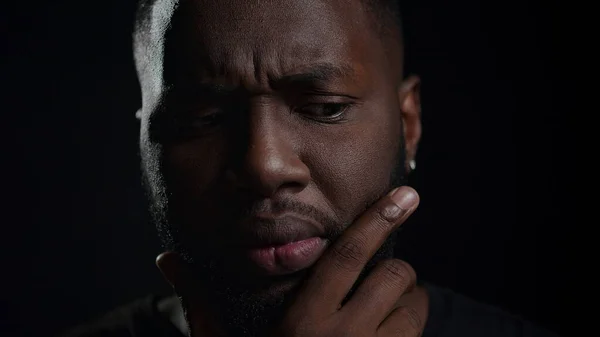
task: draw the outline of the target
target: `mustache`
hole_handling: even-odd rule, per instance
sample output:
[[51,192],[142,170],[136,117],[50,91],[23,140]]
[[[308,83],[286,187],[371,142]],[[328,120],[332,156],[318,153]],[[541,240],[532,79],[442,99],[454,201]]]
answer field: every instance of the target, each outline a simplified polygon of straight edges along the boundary
[[249,219],[254,218],[261,214],[276,214],[293,213],[309,219],[317,223],[321,224],[326,239],[334,240],[341,235],[349,224],[343,222],[329,215],[312,205],[288,198],[282,198],[280,199],[274,199],[270,200],[266,199],[254,201],[247,206],[241,208],[238,214],[241,219]]
[[[256,217],[260,214],[272,214],[293,213],[307,218],[322,225],[323,236],[331,242],[337,240],[346,230],[360,215],[371,207],[389,191],[393,187],[405,185],[404,181],[400,181],[397,185],[393,183],[386,189],[369,200],[365,201],[358,213],[350,217],[351,219],[345,222],[330,216],[313,205],[305,203],[289,198],[268,199],[256,200],[247,204],[247,206],[240,208],[239,219],[250,219]],[[276,222],[271,224],[276,226]]]

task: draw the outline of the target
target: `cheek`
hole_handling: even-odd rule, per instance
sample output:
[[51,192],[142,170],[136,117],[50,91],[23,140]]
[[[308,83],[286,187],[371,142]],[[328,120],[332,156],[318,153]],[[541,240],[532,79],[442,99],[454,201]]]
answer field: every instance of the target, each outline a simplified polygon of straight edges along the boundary
[[184,222],[188,219],[194,218],[198,212],[206,213],[205,208],[211,209],[208,205],[214,190],[213,186],[218,182],[222,172],[222,156],[224,144],[219,138],[210,140],[194,141],[171,146],[165,149],[164,161],[165,167],[164,174],[167,188],[170,195],[169,199],[171,211],[179,217],[183,217]]
[[204,139],[192,140],[172,145],[165,148],[164,156],[165,168],[165,174],[169,187],[175,188],[181,190],[186,190],[191,189],[197,193],[205,190],[215,179],[219,175],[221,164],[225,146],[223,136],[217,135],[213,137]]
[[311,175],[315,184],[334,207],[340,218],[350,221],[390,187],[390,178],[395,165],[395,160],[399,145],[399,134],[396,130],[399,126],[388,123],[374,123],[367,126],[361,122],[355,125],[341,126],[339,130],[316,136],[311,144],[313,155],[310,160]]

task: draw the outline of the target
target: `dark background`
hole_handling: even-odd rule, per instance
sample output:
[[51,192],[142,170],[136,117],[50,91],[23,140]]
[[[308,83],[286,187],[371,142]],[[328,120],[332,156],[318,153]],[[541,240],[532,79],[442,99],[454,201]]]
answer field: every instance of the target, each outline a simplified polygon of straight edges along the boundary
[[[567,323],[560,307],[567,302],[566,280],[570,270],[562,248],[568,246],[564,228],[567,221],[565,170],[566,138],[557,102],[558,71],[553,59],[556,28],[549,1],[422,1],[405,6],[410,68],[422,77],[424,134],[412,183],[422,195],[421,207],[405,227],[397,254],[412,263],[421,278],[451,288],[482,301],[502,307],[567,336]],[[114,0],[110,1],[27,1],[4,8],[1,19],[3,42],[3,140],[3,173],[2,262],[2,328],[12,336],[40,334],[49,335],[148,293],[169,291],[153,263],[160,248],[146,212],[146,202],[140,185],[137,146],[138,123],[134,117],[140,98],[131,57],[130,40],[134,2]]]

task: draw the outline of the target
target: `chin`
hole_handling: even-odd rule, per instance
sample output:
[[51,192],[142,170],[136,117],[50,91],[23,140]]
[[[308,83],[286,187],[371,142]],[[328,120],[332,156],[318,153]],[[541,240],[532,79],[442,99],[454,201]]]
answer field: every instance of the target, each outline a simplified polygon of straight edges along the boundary
[[[215,303],[222,303],[221,316],[224,317],[223,326],[229,336],[243,336],[247,337],[264,336],[266,331],[280,320],[285,312],[286,302],[294,299],[293,295],[302,284],[306,276],[306,271],[304,270],[292,274],[251,280],[247,278],[243,283],[239,281],[229,285],[219,284],[211,292]],[[244,274],[238,274],[237,280]]]
[[261,295],[267,298],[275,298],[284,297],[292,292],[297,291],[304,281],[307,274],[307,270],[302,270],[295,273],[282,276],[272,277],[265,280],[264,283],[259,286],[257,290],[257,295],[261,296]]
[[[211,297],[216,297],[215,300],[221,300],[225,298],[230,301],[240,299],[245,299],[251,302],[257,301],[265,303],[280,302],[300,287],[306,278],[308,273],[308,269],[304,269],[290,274],[274,276],[259,275],[249,270],[242,268],[232,270],[228,268],[224,270],[215,266],[215,264],[207,263],[196,269],[198,280],[202,283],[201,288],[207,290],[206,296]],[[233,263],[229,265],[237,265]]]

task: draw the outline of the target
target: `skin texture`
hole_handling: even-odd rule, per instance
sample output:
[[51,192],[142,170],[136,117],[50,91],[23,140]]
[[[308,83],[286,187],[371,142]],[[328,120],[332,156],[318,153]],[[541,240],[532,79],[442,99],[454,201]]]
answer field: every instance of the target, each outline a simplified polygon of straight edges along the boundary
[[[143,104],[138,116],[141,122],[140,141],[143,169],[161,237],[173,253],[162,255],[157,263],[168,280],[180,297],[193,334],[254,336],[283,326],[288,336],[301,336],[300,317],[326,317],[307,306],[317,298],[327,299],[335,311],[349,300],[356,309],[346,309],[344,318],[357,321],[357,308],[368,304],[367,299],[390,298],[394,303],[373,302],[384,311],[369,319],[377,327],[396,306],[414,303],[422,317],[426,317],[422,291],[413,287],[415,273],[406,263],[392,262],[398,268],[374,267],[381,261],[392,257],[395,230],[417,205],[416,191],[402,189],[412,202],[402,208],[402,216],[384,227],[377,226],[377,213],[364,212],[392,188],[402,184],[407,162],[414,157],[420,135],[418,77],[403,79],[400,46],[385,41],[375,31],[360,1],[199,1],[183,1],[178,5],[166,0],[155,5],[152,37],[136,50]],[[328,249],[330,257],[311,269],[280,277],[264,277],[243,259],[243,245],[253,229],[248,219],[258,213],[292,213],[311,221],[331,246],[364,235],[353,252],[362,256],[350,271],[343,268],[352,259],[339,263],[342,250]],[[367,282],[371,269],[376,281],[393,271],[404,281],[387,289],[395,293],[376,292],[378,282]],[[328,336],[340,330],[330,323],[302,323],[302,327],[320,326],[304,336]],[[365,300],[360,303],[349,298],[356,292]],[[407,326],[406,314],[393,321]],[[363,290],[352,283],[357,279],[367,285]],[[349,284],[347,288],[338,286],[342,280]],[[369,228],[381,229],[367,235]],[[302,284],[314,284],[307,291]],[[388,323],[387,330],[397,329]],[[337,280],[328,286],[326,280]]]

